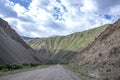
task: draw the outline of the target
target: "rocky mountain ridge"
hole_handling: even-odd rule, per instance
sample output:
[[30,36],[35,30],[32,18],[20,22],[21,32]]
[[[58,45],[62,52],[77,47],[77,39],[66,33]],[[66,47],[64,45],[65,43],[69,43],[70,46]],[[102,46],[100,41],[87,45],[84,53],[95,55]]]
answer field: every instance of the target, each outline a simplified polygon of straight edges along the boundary
[[4,20],[0,18],[0,64],[15,64],[30,63],[35,63],[39,62],[39,58],[37,58],[37,56],[31,47],[24,42],[21,38],[15,31],[15,30],[12,29],[8,23],[9,22],[7,22]]
[[111,25],[107,28],[96,38],[94,42],[93,42],[86,48],[77,54],[71,62],[72,64],[80,66],[81,65],[89,65],[96,66],[96,68],[97,68],[99,72],[99,76],[106,78],[109,80],[120,80],[120,74],[119,76],[120,72],[120,43],[119,45],[120,41],[120,20],[117,21],[113,24]]

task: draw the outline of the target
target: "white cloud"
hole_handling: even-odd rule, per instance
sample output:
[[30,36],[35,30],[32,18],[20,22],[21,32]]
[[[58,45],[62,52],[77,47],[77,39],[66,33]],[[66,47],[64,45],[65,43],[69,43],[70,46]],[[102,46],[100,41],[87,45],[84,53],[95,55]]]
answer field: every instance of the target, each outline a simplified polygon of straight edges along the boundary
[[[72,33],[81,31],[96,27],[101,25],[113,22],[119,18],[120,18],[120,13],[119,15],[120,9],[120,4],[118,4],[120,1],[120,0],[118,0],[115,2],[112,0],[107,0],[103,1],[99,0],[58,0],[60,1],[52,0],[32,0],[28,8],[26,8],[19,4],[15,4],[12,2],[8,0],[1,0],[0,3],[1,6],[2,4],[2,7],[0,7],[0,17],[1,17],[9,22],[16,31],[21,35],[33,37],[45,37],[55,35],[66,35]],[[107,15],[108,17],[108,18],[106,17]],[[111,19],[108,19],[109,18]]]
[[24,7],[17,3],[18,4],[15,4],[13,8],[18,14],[18,16],[25,16],[23,14],[28,11],[24,8]]
[[83,6],[79,9],[82,9],[80,10],[84,12],[89,11],[91,12],[97,10],[96,5],[94,0],[84,0],[83,2]]

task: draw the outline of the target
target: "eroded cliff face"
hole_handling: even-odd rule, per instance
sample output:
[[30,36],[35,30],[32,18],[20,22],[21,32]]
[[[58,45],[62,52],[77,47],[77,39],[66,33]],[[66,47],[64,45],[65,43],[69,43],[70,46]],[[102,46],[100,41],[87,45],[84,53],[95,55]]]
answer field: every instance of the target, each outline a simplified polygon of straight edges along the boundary
[[107,77],[111,80],[112,80],[116,79],[117,80],[116,78],[120,79],[119,77],[120,77],[119,73],[120,75],[120,20],[118,20],[118,21],[111,25],[100,34],[93,43],[92,43],[86,48],[78,54],[76,56],[71,62],[72,63],[75,65],[79,65],[88,64],[93,65],[97,67],[102,68],[103,71],[100,72],[102,72],[102,76],[106,75],[110,77]]
[[39,62],[39,58],[37,58],[37,56],[32,49],[32,48],[29,47],[20,37],[10,26],[6,21],[0,18],[0,64],[5,64],[9,63],[14,64],[31,63],[35,63]]
[[118,20],[118,21],[111,25],[97,37],[93,43],[92,43],[86,48],[77,55],[76,54],[76,58],[73,59],[73,62],[77,64],[77,63],[80,64],[84,64],[88,63],[91,64],[102,65],[106,63],[114,63],[118,61],[120,61],[120,43],[119,45],[120,41],[120,20]]

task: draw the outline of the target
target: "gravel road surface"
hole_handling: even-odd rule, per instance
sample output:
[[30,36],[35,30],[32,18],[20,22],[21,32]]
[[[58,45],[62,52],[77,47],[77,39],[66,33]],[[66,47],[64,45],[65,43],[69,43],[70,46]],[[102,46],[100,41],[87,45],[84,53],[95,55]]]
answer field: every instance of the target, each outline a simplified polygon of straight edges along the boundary
[[0,76],[0,80],[80,80],[80,78],[79,78],[70,71],[66,69],[61,65],[55,65],[57,66],[47,67],[49,68],[40,69],[29,71],[18,73],[5,76],[1,77]]

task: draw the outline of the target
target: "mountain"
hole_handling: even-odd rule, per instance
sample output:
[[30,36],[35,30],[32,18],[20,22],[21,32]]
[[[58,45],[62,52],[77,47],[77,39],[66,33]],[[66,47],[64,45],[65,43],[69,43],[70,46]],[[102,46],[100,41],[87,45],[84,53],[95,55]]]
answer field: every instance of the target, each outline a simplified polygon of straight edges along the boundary
[[57,36],[48,38],[44,38],[32,40],[28,40],[26,41],[27,43],[28,44],[38,53],[43,56],[43,57],[53,61],[67,62],[73,58],[76,53],[77,52],[81,51],[83,49],[88,46],[91,42],[93,42],[96,37],[103,31],[107,28],[108,25],[105,25],[103,26],[89,30],[81,32],[79,32],[66,36]]
[[7,22],[0,18],[0,64],[15,64],[30,63],[35,63],[39,62],[39,58],[36,57],[39,55],[36,55],[32,48],[24,42],[18,34],[12,29],[8,23],[9,22]]
[[37,39],[39,38],[34,38],[23,36],[20,37],[24,40],[30,40]]
[[70,62],[73,63],[75,65],[83,65],[87,64],[96,66],[98,68],[100,72],[99,71],[99,76],[103,77],[103,78],[107,77],[108,78],[104,80],[120,80],[120,20],[119,20],[117,21],[113,24],[111,25],[107,28],[96,38],[94,42],[93,42],[86,48],[82,51],[77,54],[76,55],[72,61]]

